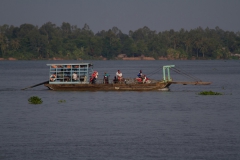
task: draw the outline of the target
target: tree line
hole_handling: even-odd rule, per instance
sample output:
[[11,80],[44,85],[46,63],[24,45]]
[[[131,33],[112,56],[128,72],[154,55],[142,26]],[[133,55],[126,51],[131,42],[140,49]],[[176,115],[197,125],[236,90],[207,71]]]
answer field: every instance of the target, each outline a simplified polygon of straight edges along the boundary
[[171,29],[167,31],[157,32],[155,30],[151,30],[146,26],[133,31],[130,30],[128,34],[121,33],[121,30],[115,27],[106,31],[104,30],[94,33],[86,23],[83,28],[79,28],[64,21],[60,27],[50,22],[47,22],[40,27],[29,24],[23,24],[18,27],[12,25],[10,26],[7,24],[0,26],[0,58],[7,58],[11,57],[22,60],[41,59],[51,59],[54,57],[65,59],[115,59],[120,54],[124,54],[128,57],[136,57],[140,56],[153,57],[156,59],[163,57],[174,59],[227,59],[234,58],[232,54],[240,54],[240,32],[225,31],[216,26],[214,29],[206,28],[204,29],[200,27],[189,30],[181,29],[178,31]]

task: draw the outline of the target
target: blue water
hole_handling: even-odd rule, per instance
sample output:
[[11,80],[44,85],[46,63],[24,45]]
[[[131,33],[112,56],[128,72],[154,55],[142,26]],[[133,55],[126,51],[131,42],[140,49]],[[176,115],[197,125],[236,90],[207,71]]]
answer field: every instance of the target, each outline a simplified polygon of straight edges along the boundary
[[[239,103],[240,87],[239,83],[240,75],[240,61],[83,61],[93,63],[100,76],[107,72],[113,78],[118,68],[122,71],[124,77],[136,77],[140,68],[146,76],[156,70],[160,72],[148,78],[162,79],[162,66],[172,64],[181,70],[204,81],[212,81],[211,85],[206,86],[186,85],[171,85],[168,92],[159,91],[141,92],[60,92],[48,90],[43,86],[22,90],[20,89],[46,81],[48,77],[48,68],[45,64],[56,63],[74,63],[78,61],[0,61],[0,159],[14,160],[51,159],[64,160],[69,159],[118,160],[122,159],[139,160],[166,159],[179,159],[183,160],[190,159],[218,159],[222,160],[231,159],[235,160],[240,158],[240,107]],[[208,90],[224,93],[220,96],[202,96],[197,93]],[[39,105],[29,104],[27,99],[33,96],[38,96],[44,101]],[[171,72],[172,78],[176,81],[189,80],[187,77]]]

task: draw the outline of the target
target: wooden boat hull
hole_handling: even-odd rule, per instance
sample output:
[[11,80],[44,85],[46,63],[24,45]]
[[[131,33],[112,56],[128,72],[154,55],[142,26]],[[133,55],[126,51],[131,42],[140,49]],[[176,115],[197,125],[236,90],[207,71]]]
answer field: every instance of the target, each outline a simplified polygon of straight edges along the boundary
[[169,85],[172,83],[164,82],[156,82],[158,83],[140,84],[124,84],[126,83],[120,84],[43,84],[51,90],[60,91],[149,91],[158,90],[169,87]]

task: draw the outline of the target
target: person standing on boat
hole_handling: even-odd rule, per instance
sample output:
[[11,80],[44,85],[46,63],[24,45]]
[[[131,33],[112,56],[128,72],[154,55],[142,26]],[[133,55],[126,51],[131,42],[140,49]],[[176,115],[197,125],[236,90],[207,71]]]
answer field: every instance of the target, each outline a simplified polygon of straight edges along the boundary
[[108,84],[109,82],[109,75],[105,72],[104,76],[103,81],[104,84]]
[[90,77],[90,82],[93,84],[97,83],[96,82],[96,80],[98,76],[98,72],[96,71],[95,70],[92,74],[91,79]]
[[118,80],[119,81],[123,80],[122,79],[122,74],[120,70],[119,69],[116,73],[116,77]]

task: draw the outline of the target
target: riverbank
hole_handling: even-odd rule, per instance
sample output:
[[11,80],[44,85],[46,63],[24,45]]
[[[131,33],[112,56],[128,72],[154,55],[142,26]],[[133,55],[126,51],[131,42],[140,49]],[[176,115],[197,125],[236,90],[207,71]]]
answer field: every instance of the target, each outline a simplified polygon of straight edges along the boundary
[[[174,58],[164,57],[162,56],[157,58],[151,57],[145,57],[142,56],[138,57],[116,57],[113,59],[108,59],[111,60],[116,60],[133,61],[137,61],[144,60],[148,61],[159,60],[222,60],[218,58],[214,59],[209,59],[201,57],[195,58],[197,57],[193,57],[189,59],[187,58]],[[52,60],[56,61],[63,60],[74,60],[72,59],[63,58],[57,57],[52,57],[54,58],[44,59],[30,59],[33,60]],[[11,57],[7,58],[0,58],[0,61],[10,61],[23,60],[27,60],[25,59],[19,59]],[[80,58],[76,60],[107,60],[107,58],[100,57],[102,58],[92,59],[82,59]],[[229,58],[229,60],[233,59],[235,60],[239,60],[240,58],[239,56],[233,56]]]

